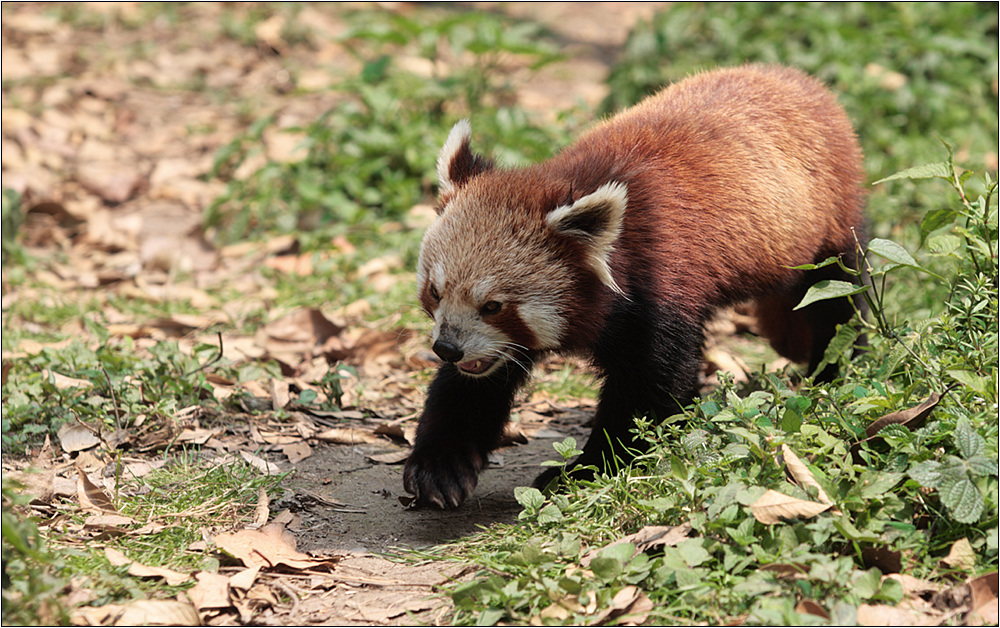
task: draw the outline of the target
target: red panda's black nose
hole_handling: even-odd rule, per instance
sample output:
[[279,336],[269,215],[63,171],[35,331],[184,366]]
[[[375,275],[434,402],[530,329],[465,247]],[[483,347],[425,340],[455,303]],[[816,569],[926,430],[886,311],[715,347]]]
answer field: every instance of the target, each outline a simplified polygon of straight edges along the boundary
[[433,351],[444,361],[454,363],[461,361],[464,356],[464,352],[454,344],[445,340],[439,339],[432,346]]

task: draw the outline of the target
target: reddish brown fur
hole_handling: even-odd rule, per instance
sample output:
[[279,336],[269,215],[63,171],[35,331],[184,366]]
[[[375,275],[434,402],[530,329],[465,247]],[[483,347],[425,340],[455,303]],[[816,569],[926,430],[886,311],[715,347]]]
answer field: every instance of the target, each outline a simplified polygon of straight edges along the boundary
[[[804,272],[788,269],[854,249],[855,229],[863,225],[862,159],[850,123],[831,94],[816,81],[789,68],[751,66],[696,75],[602,124],[553,159],[522,170],[491,170],[471,180],[465,193],[482,197],[482,205],[523,208],[523,228],[536,228],[547,211],[589,193],[608,180],[627,183],[629,202],[624,231],[617,241],[611,263],[616,281],[627,293],[633,281],[649,282],[652,293],[670,301],[679,314],[701,322],[719,306],[757,297],[764,311],[787,311],[788,298],[777,296],[775,307],[768,308],[766,295],[800,282]],[[565,305],[572,318],[568,342],[593,336],[613,295],[602,286],[586,283]],[[805,361],[809,332],[798,328],[798,316],[783,316],[780,325],[761,325],[778,350],[794,361]],[[567,259],[583,263],[576,251],[567,250]],[[781,338],[787,333],[796,339],[790,343]]]
[[[763,330],[779,353],[816,368],[836,327],[854,312],[849,300],[791,312],[811,284],[823,278],[852,279],[834,266],[812,274],[790,268],[839,255],[855,265],[855,244],[863,240],[863,161],[851,124],[833,96],[821,84],[798,71],[783,67],[745,66],[691,76],[600,125],[551,160],[523,169],[499,169],[469,151],[468,143],[448,140],[439,169],[447,178],[438,231],[428,230],[421,256],[446,257],[466,284],[483,275],[537,291],[551,281],[561,310],[552,315],[562,324],[558,347],[535,345],[529,317],[518,316],[517,288],[501,316],[470,319],[503,331],[507,338],[523,346],[517,368],[502,363],[493,376],[465,378],[453,364],[446,364],[432,386],[404,478],[407,489],[429,504],[454,507],[471,492],[487,452],[495,447],[517,389],[527,378],[527,366],[546,349],[587,352],[606,376],[592,436],[578,462],[601,465],[611,451],[607,440],[641,448],[628,434],[633,416],[667,417],[695,395],[703,324],[720,306],[755,300]],[[628,195],[620,229],[600,273],[610,266],[611,278],[601,281],[593,263],[594,239],[554,231],[548,221],[563,207],[580,207],[608,184],[622,185]],[[421,302],[432,316],[437,306],[428,282],[421,285]],[[460,335],[451,335],[441,347],[454,350],[449,361],[458,362]],[[539,477],[539,487],[553,478],[554,470]]]

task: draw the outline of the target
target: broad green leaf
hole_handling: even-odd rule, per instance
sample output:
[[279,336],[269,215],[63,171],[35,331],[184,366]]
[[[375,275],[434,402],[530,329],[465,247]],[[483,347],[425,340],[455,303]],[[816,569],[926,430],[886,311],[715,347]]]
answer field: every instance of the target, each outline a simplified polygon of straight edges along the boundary
[[978,434],[967,419],[962,419],[957,423],[953,437],[955,442],[963,456],[967,460],[981,453],[986,446],[985,441],[982,436]]
[[[634,551],[634,547],[630,544],[622,544],[618,546],[613,546],[601,551],[599,555],[591,560],[590,568],[598,579],[606,583],[610,582],[619,577],[622,573],[626,562]],[[609,550],[626,546],[630,548],[628,557],[624,558]]]
[[868,286],[861,286],[848,282],[836,280],[823,280],[810,287],[800,303],[793,308],[793,310],[798,310],[818,301],[845,297],[864,292],[868,290]]
[[890,240],[875,238],[868,243],[868,251],[876,254],[892,262],[902,265],[920,268],[916,261],[913,258],[902,246]]
[[537,511],[541,507],[545,500],[544,496],[538,489],[531,487],[516,487],[514,490],[515,500],[525,508],[533,512]]
[[921,223],[921,232],[923,237],[933,231],[952,223],[959,214],[950,208],[943,208],[930,211],[924,217]]
[[984,508],[984,499],[978,488],[967,477],[955,482],[949,482],[947,486],[942,486],[940,490],[942,501],[956,521],[967,524],[976,522],[980,517]]
[[792,395],[785,403],[787,408],[801,414],[807,411],[810,407],[812,402],[808,397],[797,395]]
[[868,600],[875,596],[879,591],[881,582],[881,572],[876,568],[872,568],[858,574],[852,583],[852,590],[863,600]]
[[476,623],[477,626],[494,626],[503,618],[506,613],[505,609],[490,608],[481,612],[478,617]]
[[938,178],[950,179],[952,172],[949,162],[936,162],[906,169],[874,182],[873,185],[877,185],[889,181],[901,179],[915,179]]
[[818,263],[803,264],[803,265],[789,267],[790,269],[797,270],[814,270],[828,266],[837,264],[839,258],[835,256],[834,257],[830,257]]
[[922,486],[929,488],[936,488],[941,480],[941,463],[931,460],[913,464],[908,472],[911,478],[918,482]]
[[927,245],[927,250],[934,255],[949,255],[961,249],[963,243],[960,237],[950,234],[942,234],[928,238]]
[[861,496],[866,499],[882,497],[885,493],[896,486],[904,477],[902,473],[875,472],[864,472],[860,478],[858,483],[862,485],[861,492]]
[[953,369],[949,369],[945,372],[951,377],[972,390],[984,396],[988,396],[990,387],[986,378],[984,378],[975,373],[965,370]]
[[787,433],[791,433],[798,432],[802,424],[802,417],[795,411],[790,408],[786,408],[785,412],[782,415],[780,422],[781,429]]
[[577,449],[575,439],[571,437],[568,437],[561,442],[552,444],[555,449],[565,460],[584,453],[582,451]]
[[861,531],[850,520],[847,515],[841,515],[840,517],[833,519],[834,527],[845,537],[851,541],[865,543],[878,543],[880,539],[878,535],[869,530]]
[[671,455],[670,457],[671,471],[674,477],[680,480],[684,480],[688,479],[688,469],[686,464],[676,455]]
[[900,602],[905,595],[905,591],[900,581],[893,578],[886,578],[882,583],[876,598],[885,600],[894,605]]
[[609,545],[601,550],[598,555],[605,558],[613,558],[620,561],[624,564],[630,560],[636,552],[636,548],[634,544],[630,542],[618,543]]
[[548,504],[539,511],[538,518],[538,522],[541,524],[554,523],[563,520],[563,514],[557,506],[553,504]]
[[998,465],[997,460],[991,460],[983,456],[977,455],[966,460],[967,468],[973,473],[977,475],[998,475]]
[[688,539],[677,544],[677,549],[681,557],[688,566],[693,568],[700,565],[711,558],[711,554],[704,548],[702,539]]

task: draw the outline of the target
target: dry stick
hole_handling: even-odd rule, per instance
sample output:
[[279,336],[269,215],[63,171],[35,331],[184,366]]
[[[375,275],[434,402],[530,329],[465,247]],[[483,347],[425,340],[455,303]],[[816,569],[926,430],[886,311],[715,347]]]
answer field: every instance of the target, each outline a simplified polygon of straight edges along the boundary
[[223,355],[223,338],[220,330],[217,334],[219,345],[218,354],[213,358],[204,364],[193,370],[183,375],[183,377],[188,377],[196,373],[204,370],[222,359]]

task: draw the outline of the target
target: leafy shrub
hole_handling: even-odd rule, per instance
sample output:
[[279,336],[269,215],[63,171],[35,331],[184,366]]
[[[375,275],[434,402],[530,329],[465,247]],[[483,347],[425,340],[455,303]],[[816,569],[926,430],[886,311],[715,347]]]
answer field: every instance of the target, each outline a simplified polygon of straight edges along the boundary
[[[548,155],[557,141],[552,132],[530,126],[523,112],[506,104],[501,61],[504,55],[528,56],[536,67],[556,58],[547,47],[533,42],[536,26],[509,23],[489,14],[457,14],[426,23],[395,14],[366,12],[364,25],[353,29],[344,40],[365,64],[359,74],[335,87],[343,102],[304,127],[286,130],[304,134],[305,158],[293,163],[268,162],[245,179],[236,179],[231,174],[260,148],[263,132],[274,124],[274,118],[259,119],[246,133],[218,153],[212,174],[228,181],[228,190],[207,210],[206,225],[217,229],[218,239],[226,243],[256,233],[328,226],[340,232],[365,224],[398,219],[415,204],[431,195],[437,153],[458,114],[475,115],[477,137],[501,138],[508,151],[499,157],[509,162]],[[427,77],[402,69],[393,61],[397,57],[416,54],[435,68],[448,67],[446,72]],[[447,64],[439,63],[439,50],[447,51]]]

